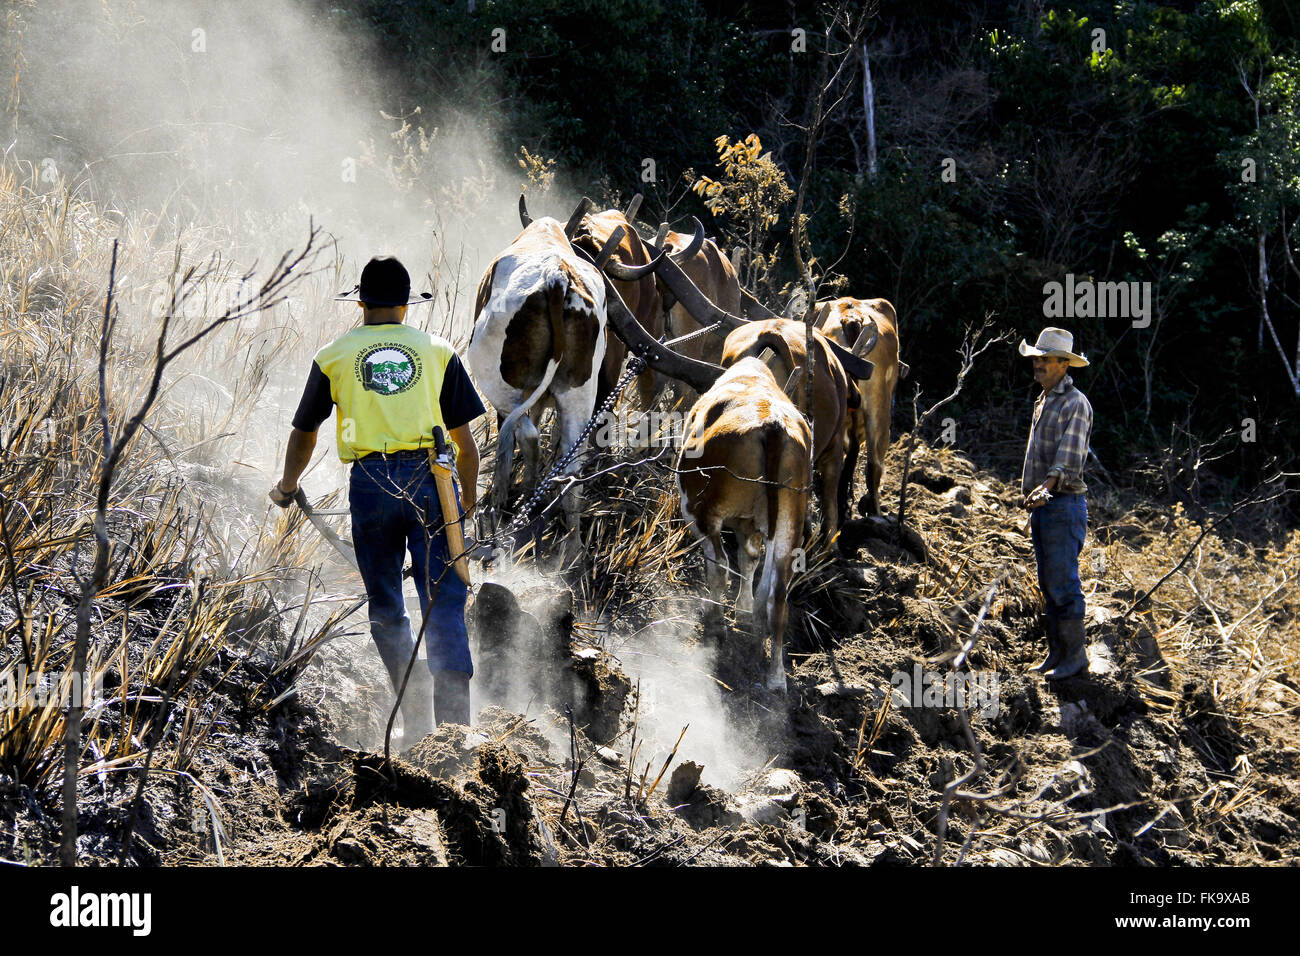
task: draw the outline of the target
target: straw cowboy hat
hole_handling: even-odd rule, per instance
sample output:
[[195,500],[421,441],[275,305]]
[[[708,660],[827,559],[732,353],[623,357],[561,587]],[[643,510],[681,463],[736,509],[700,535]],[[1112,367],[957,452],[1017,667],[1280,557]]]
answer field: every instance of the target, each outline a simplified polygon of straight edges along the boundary
[[362,271],[359,285],[335,297],[335,301],[359,301],[372,306],[397,306],[432,302],[432,293],[410,294],[410,277],[404,266],[395,257],[377,257],[371,259]]
[[1084,355],[1073,353],[1073,336],[1069,331],[1058,328],[1049,327],[1042,330],[1035,345],[1030,346],[1022,339],[1019,345],[1019,354],[1026,357],[1041,356],[1059,357],[1068,359],[1069,367],[1084,367],[1090,364]]

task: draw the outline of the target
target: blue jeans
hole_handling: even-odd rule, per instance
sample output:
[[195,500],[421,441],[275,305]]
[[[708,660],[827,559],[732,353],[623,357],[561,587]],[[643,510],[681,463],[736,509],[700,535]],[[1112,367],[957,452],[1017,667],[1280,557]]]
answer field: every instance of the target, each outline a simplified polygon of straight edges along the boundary
[[350,471],[349,494],[355,551],[369,601],[369,618],[372,636],[390,675],[404,673],[413,645],[410,620],[405,607],[402,572],[406,551],[410,550],[422,614],[428,618],[424,641],[430,671],[451,670],[473,675],[465,618],[466,586],[448,563],[448,551],[440,504],[427,456],[387,459],[378,456],[356,462]]
[[1087,524],[1086,496],[1079,494],[1054,494],[1047,504],[1031,512],[1030,522],[1032,539],[1036,555],[1039,585],[1045,599],[1045,615],[1060,620],[1083,619],[1085,607],[1078,570],[1078,558],[1085,539]]

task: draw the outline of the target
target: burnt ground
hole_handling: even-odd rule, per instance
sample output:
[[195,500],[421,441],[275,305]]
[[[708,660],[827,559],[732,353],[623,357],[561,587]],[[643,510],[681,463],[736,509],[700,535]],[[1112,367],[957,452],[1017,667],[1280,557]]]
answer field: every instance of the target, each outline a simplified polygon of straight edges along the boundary
[[[180,701],[158,747],[135,828],[131,864],[258,865],[923,865],[933,861],[1002,865],[1268,865],[1300,860],[1297,594],[1283,584],[1300,556],[1300,535],[1265,547],[1206,537],[1194,560],[1133,615],[1122,614],[1135,597],[1181,557],[1200,529],[1177,509],[1127,502],[1101,489],[1092,497],[1089,542],[1082,558],[1093,666],[1089,674],[1053,686],[1028,670],[1043,652],[1030,547],[1015,490],[950,449],[917,447],[907,509],[918,535],[896,544],[887,525],[856,517],[844,531],[845,557],[813,553],[796,582],[788,646],[789,693],[782,698],[761,688],[762,646],[729,611],[717,627],[700,625],[702,564],[674,516],[669,474],[612,472],[587,488],[596,526],[587,534],[592,566],[565,578],[530,573],[481,585],[469,610],[478,661],[475,727],[445,727],[385,762],[380,743],[388,699],[375,663],[355,664],[339,642],[317,656],[297,693],[269,676],[283,650],[282,636],[227,641],[198,677],[205,735],[177,743],[188,714]],[[945,803],[945,792],[976,765],[960,711],[941,700],[911,707],[891,692],[899,674],[945,670],[985,609],[965,671],[998,678],[994,706],[966,710],[984,766]],[[59,811],[57,780],[35,785],[0,775],[0,858],[33,864],[56,861]],[[139,772],[131,763],[93,768],[80,777],[80,851],[87,864],[115,865]],[[651,645],[660,664],[691,661],[695,682],[647,665]],[[900,442],[892,453],[886,500],[895,501]],[[142,636],[164,605],[135,615]]]

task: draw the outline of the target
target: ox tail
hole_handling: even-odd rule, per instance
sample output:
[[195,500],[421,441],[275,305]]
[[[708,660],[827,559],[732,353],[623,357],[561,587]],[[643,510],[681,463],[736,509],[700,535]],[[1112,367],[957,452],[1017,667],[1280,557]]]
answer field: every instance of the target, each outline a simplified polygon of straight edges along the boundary
[[540,383],[524,401],[507,415],[498,430],[498,434],[509,434],[518,420],[528,413],[550,386],[562,359],[564,350],[563,303],[567,290],[567,284],[560,274],[551,279],[545,291],[548,315],[552,333],[552,354]]
[[763,434],[762,438],[764,457],[762,474],[767,503],[767,536],[770,540],[776,533],[779,513],[780,477],[780,466],[784,432],[779,422],[769,421],[762,426]]

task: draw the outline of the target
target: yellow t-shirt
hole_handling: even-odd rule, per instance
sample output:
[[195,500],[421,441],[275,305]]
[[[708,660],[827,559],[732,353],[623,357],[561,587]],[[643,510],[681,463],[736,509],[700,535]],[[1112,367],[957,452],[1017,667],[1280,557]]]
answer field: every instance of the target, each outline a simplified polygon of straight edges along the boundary
[[338,407],[336,430],[338,455],[342,461],[353,461],[369,453],[434,447],[433,428],[438,425],[449,440],[450,429],[464,425],[485,411],[451,344],[442,338],[399,322],[360,326],[328,344],[315,355],[314,366],[293,424],[300,429],[314,431],[329,413],[331,404]]

